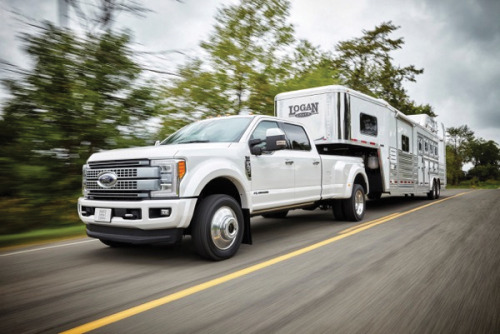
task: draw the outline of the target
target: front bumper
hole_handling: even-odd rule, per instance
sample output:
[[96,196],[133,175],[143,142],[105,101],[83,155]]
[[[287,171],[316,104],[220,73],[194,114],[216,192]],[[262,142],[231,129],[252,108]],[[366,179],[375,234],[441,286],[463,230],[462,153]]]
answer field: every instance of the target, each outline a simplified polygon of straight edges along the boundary
[[88,224],[86,231],[88,236],[99,239],[109,241],[120,242],[137,245],[146,244],[162,244],[164,245],[173,244],[181,240],[184,230],[176,228],[172,229],[144,230],[133,228],[125,228],[110,226],[105,226],[92,224]]
[[[182,229],[184,229],[188,227],[192,218],[196,204],[197,198],[185,198],[166,200],[125,201],[113,201],[91,200],[81,197],[78,201],[78,213],[81,220],[87,224],[111,227],[132,228],[143,230]],[[82,207],[89,208],[108,208],[113,210],[110,223],[100,222],[96,222],[96,217],[92,214],[82,211]],[[166,209],[170,209],[170,215],[167,217],[150,217],[150,209]],[[139,210],[140,213],[137,218],[127,219],[117,212],[123,212],[126,210]]]

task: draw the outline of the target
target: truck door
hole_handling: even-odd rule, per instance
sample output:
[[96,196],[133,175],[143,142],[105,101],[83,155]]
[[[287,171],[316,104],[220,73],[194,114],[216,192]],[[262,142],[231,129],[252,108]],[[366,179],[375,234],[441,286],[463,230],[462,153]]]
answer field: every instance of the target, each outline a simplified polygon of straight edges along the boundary
[[259,123],[251,135],[250,139],[260,139],[264,142],[257,144],[264,149],[264,153],[260,155],[251,155],[250,159],[252,176],[251,181],[251,194],[254,210],[259,210],[263,209],[289,205],[294,202],[294,162],[288,156],[287,150],[276,151],[271,153],[265,152],[265,141],[267,129],[274,128],[279,128],[278,122],[265,120]]
[[319,200],[321,195],[321,163],[319,155],[312,145],[303,127],[298,125],[285,123],[281,125],[285,133],[288,143],[288,155],[290,160],[293,160],[295,181],[294,186],[295,190],[294,194],[295,202],[302,203]]

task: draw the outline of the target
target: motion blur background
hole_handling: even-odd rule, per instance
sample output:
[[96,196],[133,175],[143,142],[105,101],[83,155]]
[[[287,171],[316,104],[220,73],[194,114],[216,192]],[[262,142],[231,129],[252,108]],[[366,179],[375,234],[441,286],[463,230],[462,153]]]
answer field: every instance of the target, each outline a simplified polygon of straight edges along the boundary
[[[406,114],[425,113],[435,116],[448,128],[447,166],[449,183],[453,185],[498,187],[500,176],[500,112],[496,95],[500,88],[500,2],[492,0],[469,2],[441,1],[406,1],[404,7],[396,0],[377,2],[367,1],[247,0],[185,0],[179,1],[75,0],[11,1],[0,2],[0,75],[2,79],[0,121],[0,234],[8,235],[49,228],[49,236],[57,229],[69,234],[84,232],[76,213],[76,200],[81,190],[81,167],[92,153],[102,150],[150,144],[188,123],[201,118],[242,113],[273,114],[273,98],[279,92],[332,84],[341,84],[385,100]],[[2,238],[0,246],[10,243]]]

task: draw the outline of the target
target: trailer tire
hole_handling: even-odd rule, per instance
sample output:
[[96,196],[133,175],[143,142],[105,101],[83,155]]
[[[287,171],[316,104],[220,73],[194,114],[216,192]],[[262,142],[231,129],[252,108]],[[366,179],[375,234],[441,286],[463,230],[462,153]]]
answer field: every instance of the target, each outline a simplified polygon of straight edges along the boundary
[[244,219],[242,210],[234,198],[227,195],[219,194],[215,194],[202,199],[195,212],[192,223],[193,224],[191,233],[194,246],[197,253],[204,258],[216,261],[227,259],[233,256],[238,250],[240,246],[244,232]]
[[341,221],[347,219],[345,218],[343,202],[345,200],[341,200],[337,199],[338,200],[333,200],[332,210],[335,219]]
[[438,186],[436,181],[433,181],[432,189],[427,193],[427,196],[429,200],[434,200],[440,197],[439,196],[440,191],[438,190]]
[[353,190],[350,198],[344,200],[343,202],[344,212],[348,220],[353,221],[359,221],[363,219],[365,213],[366,207],[366,202],[364,190],[362,186],[358,184],[354,184]]
[[381,198],[382,194],[381,192],[371,192],[366,196],[371,200],[379,200]]
[[284,211],[274,212],[262,214],[263,217],[266,218],[282,219],[286,217],[289,211],[287,210]]

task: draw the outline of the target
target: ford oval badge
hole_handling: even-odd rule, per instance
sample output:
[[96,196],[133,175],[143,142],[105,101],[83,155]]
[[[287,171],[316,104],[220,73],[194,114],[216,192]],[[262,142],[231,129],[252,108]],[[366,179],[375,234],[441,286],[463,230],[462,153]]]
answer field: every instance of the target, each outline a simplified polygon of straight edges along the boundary
[[97,182],[100,187],[105,188],[110,188],[114,186],[117,182],[118,180],[118,176],[113,172],[103,172],[105,173],[101,173],[98,177],[98,181]]

